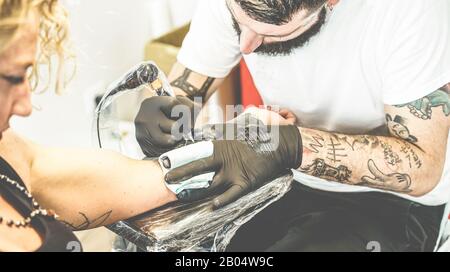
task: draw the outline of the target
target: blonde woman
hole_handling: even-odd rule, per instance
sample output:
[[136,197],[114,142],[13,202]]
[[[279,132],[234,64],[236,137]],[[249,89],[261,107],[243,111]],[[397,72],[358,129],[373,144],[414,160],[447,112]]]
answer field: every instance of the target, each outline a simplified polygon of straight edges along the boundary
[[[136,215],[175,200],[176,196],[166,188],[159,165],[150,161],[134,161],[109,151],[45,148],[19,136],[9,129],[9,120],[13,115],[26,117],[31,113],[32,107],[30,99],[31,89],[27,74],[30,69],[35,71],[36,62],[46,62],[54,55],[58,56],[60,65],[57,75],[64,76],[61,69],[65,55],[66,23],[66,15],[57,0],[0,0],[0,251],[69,251],[77,241],[72,231],[97,227]],[[61,88],[61,78],[57,78],[57,89]]]

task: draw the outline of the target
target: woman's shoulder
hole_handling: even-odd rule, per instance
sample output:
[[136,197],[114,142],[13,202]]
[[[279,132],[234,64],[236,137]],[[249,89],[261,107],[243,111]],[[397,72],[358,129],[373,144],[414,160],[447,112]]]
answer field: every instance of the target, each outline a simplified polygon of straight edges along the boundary
[[17,173],[28,187],[30,171],[34,155],[34,147],[33,143],[26,139],[20,136],[10,129],[3,133],[3,136],[0,141],[0,155]]

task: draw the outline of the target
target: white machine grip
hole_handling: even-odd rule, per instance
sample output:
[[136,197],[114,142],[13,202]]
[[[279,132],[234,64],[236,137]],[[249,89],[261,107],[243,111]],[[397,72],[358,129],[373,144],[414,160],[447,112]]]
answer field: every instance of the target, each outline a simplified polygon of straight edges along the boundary
[[[194,161],[212,156],[213,152],[213,143],[209,141],[204,141],[185,146],[168,152],[161,155],[158,160],[164,174],[165,174],[171,170],[179,167]],[[178,195],[185,190],[204,189],[209,187],[214,176],[215,172],[211,172],[196,176],[190,179],[177,184],[165,184],[169,189],[177,195]]]

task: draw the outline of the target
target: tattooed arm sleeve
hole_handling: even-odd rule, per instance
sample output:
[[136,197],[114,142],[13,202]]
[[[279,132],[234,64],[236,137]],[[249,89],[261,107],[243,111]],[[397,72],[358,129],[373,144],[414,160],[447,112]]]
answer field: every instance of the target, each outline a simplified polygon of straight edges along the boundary
[[171,73],[169,75],[169,80],[177,95],[187,96],[192,99],[197,98],[201,98],[205,102],[210,96],[220,85],[223,81],[223,79],[219,79],[206,76],[195,72],[187,68],[180,63],[176,63],[172,69]]
[[330,181],[374,188],[416,196],[421,196],[431,191],[440,181],[444,165],[447,140],[450,124],[450,91],[447,85],[423,98],[407,104],[394,106],[385,105],[387,136],[365,135],[354,136],[324,132],[310,129],[300,128],[303,140],[303,163],[299,170],[307,174]]
[[175,195],[168,190],[164,183],[162,170],[156,161],[138,161],[130,159],[111,151],[101,150],[89,150],[50,148],[33,145],[34,155],[30,173],[30,186],[32,193],[38,202],[46,208],[53,209],[60,216],[60,220],[64,222],[75,230],[83,230],[110,224],[116,221],[129,218],[176,200]]

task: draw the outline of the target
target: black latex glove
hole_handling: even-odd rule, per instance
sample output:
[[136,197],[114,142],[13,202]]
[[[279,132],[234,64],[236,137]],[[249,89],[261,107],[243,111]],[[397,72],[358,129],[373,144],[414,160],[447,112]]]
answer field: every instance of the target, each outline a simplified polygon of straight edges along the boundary
[[[140,109],[135,119],[136,134],[136,138],[144,154],[148,157],[157,157],[166,152],[176,147],[183,140],[181,131],[176,135],[172,135],[172,129],[175,125],[185,131],[190,131],[194,127],[195,117],[195,103],[187,97],[179,96],[175,97],[163,96],[154,96],[143,101]],[[185,106],[188,111],[189,116],[185,117],[181,114],[180,116],[172,117],[172,112],[176,106]],[[188,122],[183,124],[188,127],[182,127],[176,123],[184,120],[188,120]]]
[[[209,172],[215,172],[211,186],[198,192],[190,192],[182,198],[187,201],[191,194],[197,200],[200,196],[203,198],[219,193],[220,195],[213,199],[213,205],[215,209],[220,208],[236,200],[246,194],[258,188],[267,182],[288,173],[292,168],[296,169],[300,167],[302,159],[302,141],[300,133],[297,127],[293,126],[280,126],[278,127],[268,127],[273,143],[274,135],[279,137],[278,145],[275,145],[272,151],[261,152],[256,139],[252,141],[234,140],[213,140],[214,151],[213,155],[207,158],[198,160],[172,170],[166,174],[165,179],[167,183],[179,183],[194,176]],[[266,143],[269,139],[265,136],[261,137]]]

